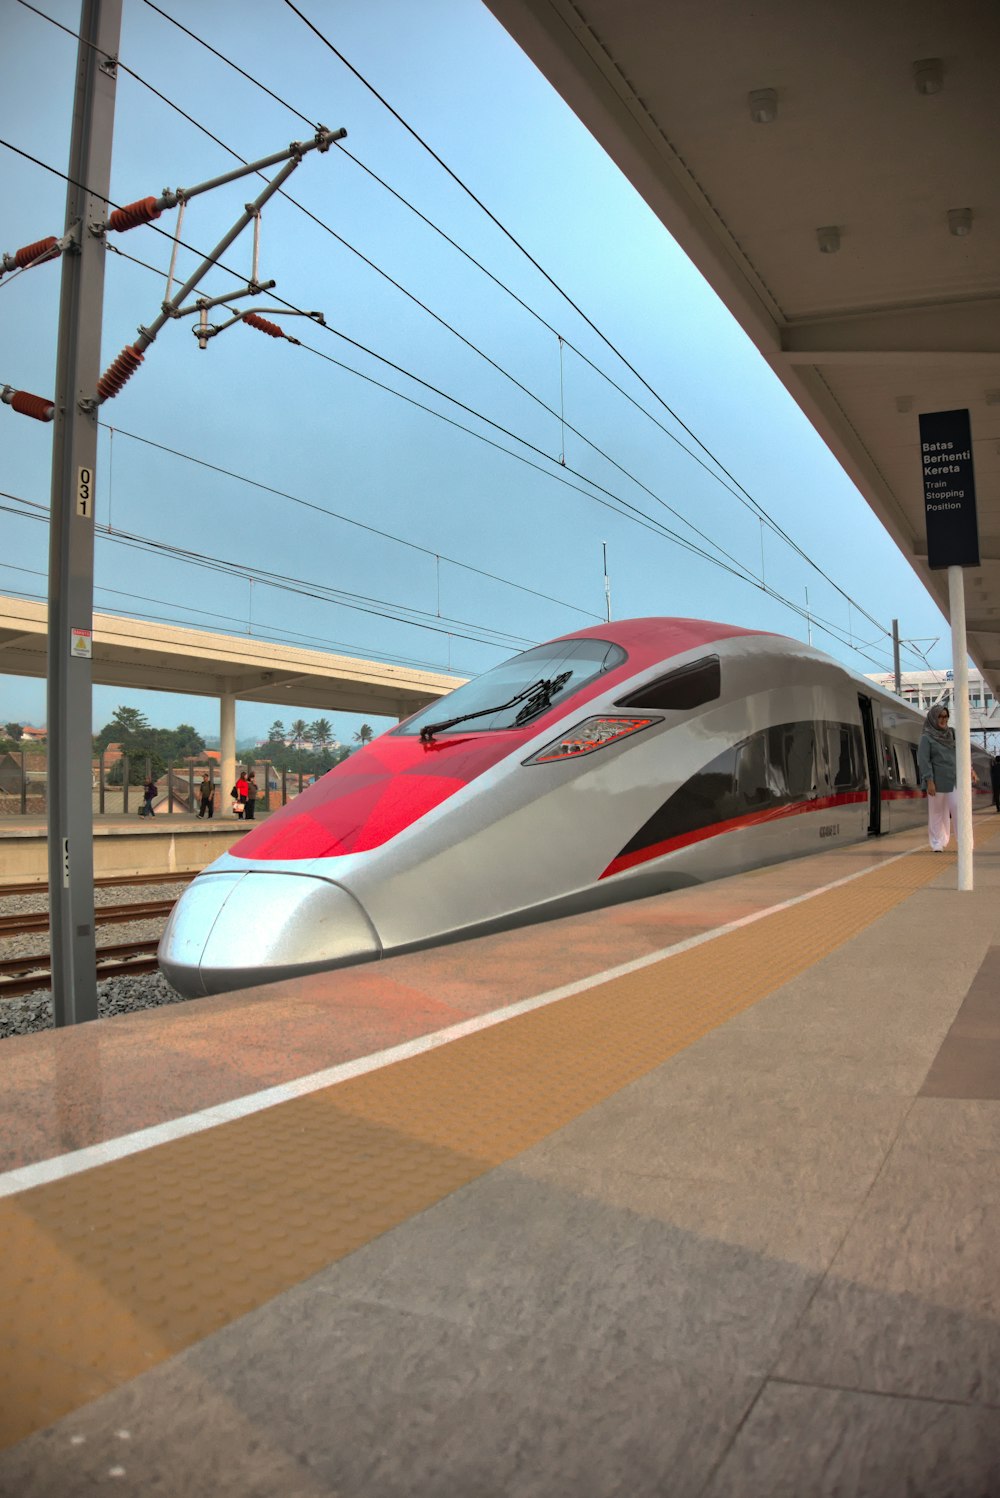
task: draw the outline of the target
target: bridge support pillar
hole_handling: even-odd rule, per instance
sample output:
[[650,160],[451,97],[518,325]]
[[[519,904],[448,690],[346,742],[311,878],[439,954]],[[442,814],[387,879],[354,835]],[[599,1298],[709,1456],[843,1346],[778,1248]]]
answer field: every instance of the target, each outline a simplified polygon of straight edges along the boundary
[[220,697],[220,727],[221,783],[219,791],[220,810],[224,815],[230,812],[229,793],[236,780],[236,695],[232,692],[223,692]]

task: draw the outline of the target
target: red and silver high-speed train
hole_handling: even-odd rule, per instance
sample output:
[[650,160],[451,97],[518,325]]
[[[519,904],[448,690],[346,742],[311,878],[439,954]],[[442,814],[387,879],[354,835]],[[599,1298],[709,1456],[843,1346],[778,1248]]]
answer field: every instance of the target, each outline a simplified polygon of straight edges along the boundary
[[[687,618],[644,618],[589,628],[526,651],[467,683],[351,755],[197,876],[175,907],[159,948],[160,967],[180,992],[192,997],[344,965],[700,882],[912,825],[926,816],[915,763],[922,715],[812,648],[777,635]],[[988,786],[988,758],[975,751],[981,782]]]

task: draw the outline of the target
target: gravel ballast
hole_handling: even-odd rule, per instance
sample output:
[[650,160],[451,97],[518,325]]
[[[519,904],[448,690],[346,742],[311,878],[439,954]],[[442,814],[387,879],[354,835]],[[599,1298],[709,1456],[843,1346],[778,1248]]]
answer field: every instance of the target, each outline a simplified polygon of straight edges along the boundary
[[[166,1004],[186,1002],[159,972],[105,979],[97,984],[99,1017],[104,1018]],[[52,1000],[50,988],[41,988],[22,996],[0,1000],[0,1039],[47,1029],[53,1026]],[[177,898],[187,885],[182,883],[102,888],[95,891],[95,907],[144,903],[152,899]],[[98,944],[108,946],[129,941],[158,939],[165,925],[165,918],[98,927]],[[48,950],[48,933],[35,931],[16,937],[0,937],[0,959],[32,955]],[[48,909],[47,893],[0,897],[0,914],[27,914]]]

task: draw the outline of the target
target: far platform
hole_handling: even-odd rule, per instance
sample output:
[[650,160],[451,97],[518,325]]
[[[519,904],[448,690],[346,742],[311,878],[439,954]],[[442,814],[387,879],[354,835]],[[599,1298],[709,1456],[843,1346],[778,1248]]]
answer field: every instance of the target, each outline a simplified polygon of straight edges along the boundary
[[[168,872],[195,873],[222,854],[269,814],[261,811],[254,821],[240,821],[230,813],[200,820],[196,814],[159,812],[152,818],[140,817],[137,812],[130,814],[114,814],[94,817],[94,877]],[[43,817],[0,817],[0,882],[48,881],[47,824]]]
[[915,831],[625,906],[347,970],[1,1043],[6,1088],[0,1101],[0,1349],[0,1495],[79,1498],[103,1487],[204,1498],[445,1498],[636,1498],[969,1497],[1000,1493],[1000,817],[976,817],[975,891],[958,893],[954,855],[932,855]]

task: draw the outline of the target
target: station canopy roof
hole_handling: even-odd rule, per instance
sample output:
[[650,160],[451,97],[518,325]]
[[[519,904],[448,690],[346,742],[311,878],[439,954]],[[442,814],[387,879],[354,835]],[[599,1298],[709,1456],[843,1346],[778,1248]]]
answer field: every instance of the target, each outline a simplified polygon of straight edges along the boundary
[[[453,689],[465,679],[245,637],[205,632],[101,614],[93,615],[92,667],[94,684],[208,696],[233,693],[239,700],[320,710],[402,718]],[[47,656],[47,608],[43,604],[0,596],[0,674],[45,677]]]
[[[969,652],[996,692],[1000,683],[1000,7],[994,1],[760,0],[750,6],[734,0],[486,0],[487,4],[624,172],[731,311],[831,448],[944,613],[949,616],[947,573],[928,568],[917,413],[970,410],[978,501],[981,566],[965,572]],[[755,111],[773,117],[755,123],[750,95],[764,91]]]

